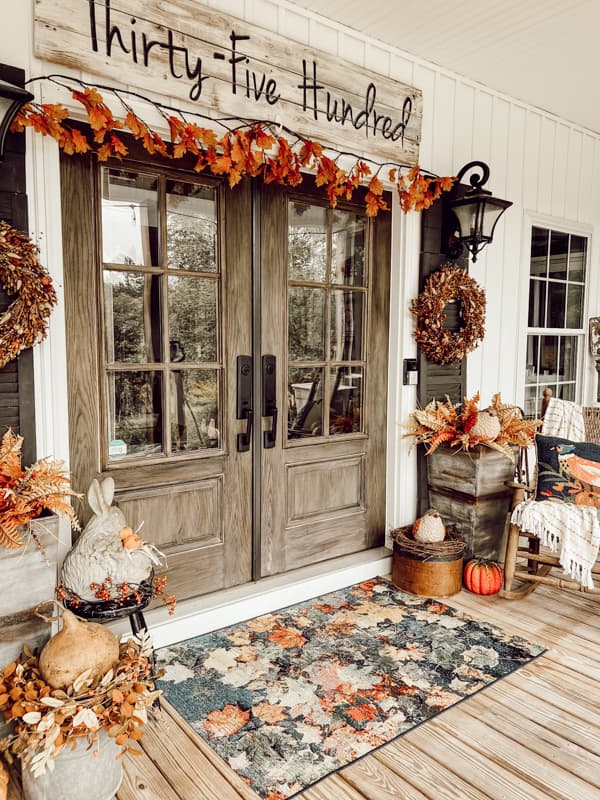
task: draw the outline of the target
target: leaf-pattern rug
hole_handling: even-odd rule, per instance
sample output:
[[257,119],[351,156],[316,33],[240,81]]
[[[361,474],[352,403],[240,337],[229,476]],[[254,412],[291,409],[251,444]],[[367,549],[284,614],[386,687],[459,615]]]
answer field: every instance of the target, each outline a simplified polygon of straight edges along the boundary
[[165,672],[159,684],[169,702],[231,767],[264,799],[284,800],[503,677],[544,652],[544,648],[503,632],[493,625],[470,619],[445,604],[401,592],[385,579],[378,578],[159,650],[156,659]]

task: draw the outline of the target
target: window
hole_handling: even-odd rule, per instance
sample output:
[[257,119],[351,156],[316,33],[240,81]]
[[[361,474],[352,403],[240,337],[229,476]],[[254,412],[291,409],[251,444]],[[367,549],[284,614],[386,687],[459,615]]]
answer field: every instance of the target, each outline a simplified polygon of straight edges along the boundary
[[287,283],[288,315],[288,440],[317,436],[339,436],[364,431],[363,399],[366,362],[365,326],[366,322],[367,289],[366,244],[368,224],[366,216],[340,209],[333,209],[291,200],[288,205],[288,234]]
[[525,411],[528,416],[539,415],[543,390],[548,386],[556,397],[567,400],[575,400],[578,395],[577,377],[578,363],[584,337],[583,316],[588,241],[586,237],[540,227],[533,227],[531,244],[526,374],[525,381]]
[[110,463],[137,458],[171,456],[220,447],[222,367],[218,307],[220,276],[216,189],[204,184],[172,179],[160,174],[104,167],[101,172],[102,196],[101,209],[104,330],[105,460]]

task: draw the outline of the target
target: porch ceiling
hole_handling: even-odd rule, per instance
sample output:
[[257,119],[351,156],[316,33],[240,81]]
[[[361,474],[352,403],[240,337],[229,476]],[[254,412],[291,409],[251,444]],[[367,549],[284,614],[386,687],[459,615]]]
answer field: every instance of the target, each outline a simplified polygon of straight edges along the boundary
[[597,53],[597,38],[600,27],[600,3],[596,0],[484,0],[378,0],[369,4],[362,0],[329,0],[324,11],[322,0],[292,0],[297,4],[388,44],[399,48],[594,131],[600,133],[599,64]]

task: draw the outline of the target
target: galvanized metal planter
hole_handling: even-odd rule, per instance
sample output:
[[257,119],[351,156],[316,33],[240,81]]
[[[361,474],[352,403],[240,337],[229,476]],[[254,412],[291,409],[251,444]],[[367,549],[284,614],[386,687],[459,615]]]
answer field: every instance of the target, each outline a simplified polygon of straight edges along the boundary
[[445,523],[453,527],[466,541],[465,559],[476,557],[499,560],[503,551],[503,540],[506,519],[513,491],[505,485],[513,479],[515,465],[500,452],[481,446],[470,452],[453,450],[442,446],[426,458],[428,478],[429,504],[440,512]]
[[105,729],[101,728],[98,732],[98,742],[89,750],[85,739],[80,740],[76,749],[71,751],[69,745],[58,755],[52,772],[46,771],[42,776],[34,777],[28,767],[23,767],[22,774],[24,800],[113,800],[121,784],[123,775],[122,760],[115,759],[121,750],[108,735]]

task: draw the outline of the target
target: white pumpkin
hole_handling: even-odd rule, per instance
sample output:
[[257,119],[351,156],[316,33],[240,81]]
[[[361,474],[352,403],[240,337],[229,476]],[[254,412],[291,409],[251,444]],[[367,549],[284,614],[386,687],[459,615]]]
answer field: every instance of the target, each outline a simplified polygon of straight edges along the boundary
[[443,541],[446,534],[446,529],[439,513],[435,509],[430,509],[421,517],[416,520],[412,530],[415,540],[422,543],[434,543]]
[[105,674],[119,659],[119,640],[107,628],[100,624],[81,620],[66,609],[63,613],[63,629],[47,642],[39,657],[39,668],[43,679],[54,689],[65,689],[74,683],[76,678],[89,669],[91,678],[96,678]]
[[478,411],[476,423],[469,432],[471,436],[476,437],[484,441],[494,441],[500,433],[501,429],[500,421],[495,413],[487,410]]

